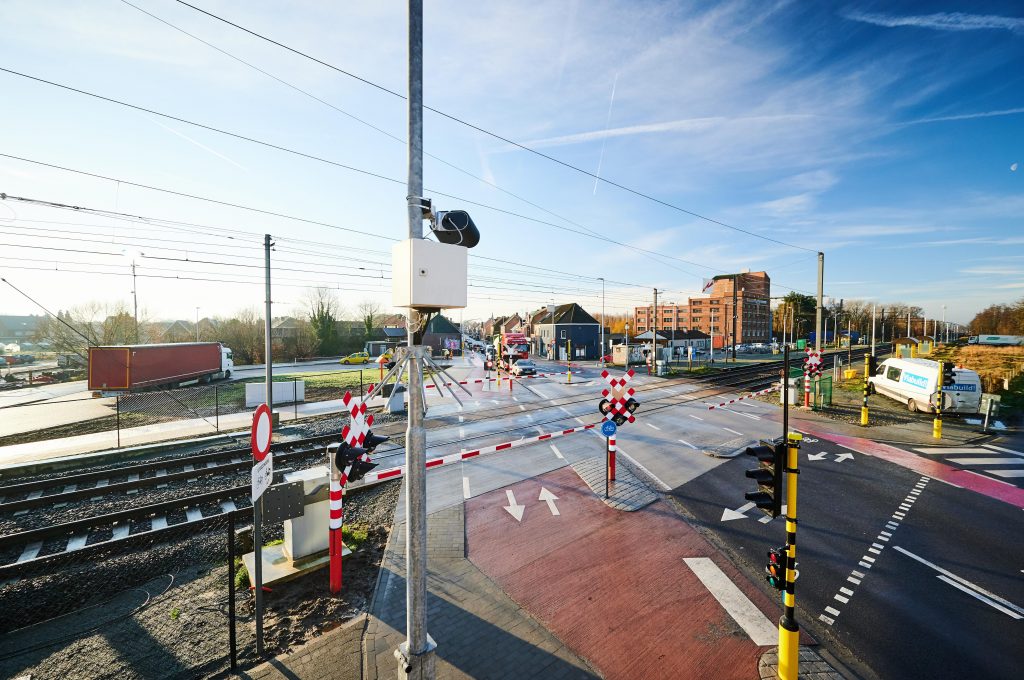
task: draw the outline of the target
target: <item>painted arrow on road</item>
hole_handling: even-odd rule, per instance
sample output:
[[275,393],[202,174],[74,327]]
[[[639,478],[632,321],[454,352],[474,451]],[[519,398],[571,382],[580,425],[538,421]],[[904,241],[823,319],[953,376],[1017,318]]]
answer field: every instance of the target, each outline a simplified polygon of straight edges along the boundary
[[506,490],[506,493],[509,505],[507,506],[503,506],[505,510],[509,512],[520,523],[524,515],[525,506],[517,504],[514,494],[511,490]]
[[720,521],[729,521],[739,519],[745,519],[746,517],[745,512],[755,506],[754,502],[749,502],[734,510],[725,507]]
[[817,454],[808,454],[808,460],[822,460],[827,456],[827,452],[824,451]]
[[538,500],[546,502],[550,511],[553,516],[558,516],[560,513],[554,502],[558,497],[544,487],[542,487]]
[[848,452],[845,452],[837,455],[834,462],[841,462],[847,459],[852,459],[854,458],[853,454]]

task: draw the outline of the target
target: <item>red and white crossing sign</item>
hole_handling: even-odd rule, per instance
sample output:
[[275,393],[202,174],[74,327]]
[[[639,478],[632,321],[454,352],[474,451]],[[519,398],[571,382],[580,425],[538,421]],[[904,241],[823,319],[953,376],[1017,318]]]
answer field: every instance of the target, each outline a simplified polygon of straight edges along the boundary
[[822,370],[822,357],[820,352],[809,349],[807,351],[807,356],[804,362],[805,371],[809,374],[814,375],[820,374]]
[[631,423],[636,421],[629,409],[628,404],[635,392],[633,388],[626,386],[635,374],[632,368],[620,376],[610,374],[607,370],[602,371],[601,377],[609,384],[609,388],[603,390],[602,394],[605,398],[598,407],[604,416],[604,420],[614,419],[618,416]]
[[342,428],[342,437],[352,447],[362,447],[367,433],[374,420],[373,414],[366,415],[367,408],[364,402],[354,398],[350,392],[346,392],[343,398],[343,403],[350,416],[350,422]]

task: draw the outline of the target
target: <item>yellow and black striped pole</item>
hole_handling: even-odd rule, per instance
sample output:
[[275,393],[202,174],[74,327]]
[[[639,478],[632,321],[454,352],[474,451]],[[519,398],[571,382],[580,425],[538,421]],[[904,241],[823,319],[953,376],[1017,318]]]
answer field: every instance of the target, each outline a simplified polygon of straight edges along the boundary
[[787,553],[785,573],[785,588],[783,595],[784,613],[779,623],[778,677],[782,680],[797,680],[799,661],[799,628],[795,616],[795,598],[794,589],[796,574],[797,491],[798,475],[798,456],[802,438],[801,433],[791,432],[788,436],[787,461],[785,470],[787,474],[787,502],[786,511]]
[[869,383],[871,359],[870,355],[865,356],[864,376],[863,395],[863,399],[861,411],[861,419],[860,424],[866,427],[869,423],[868,399],[869,395]]
[[933,437],[937,439],[942,439],[942,413],[944,366],[944,362],[940,361],[938,363],[937,391],[935,409],[935,417],[933,423]]

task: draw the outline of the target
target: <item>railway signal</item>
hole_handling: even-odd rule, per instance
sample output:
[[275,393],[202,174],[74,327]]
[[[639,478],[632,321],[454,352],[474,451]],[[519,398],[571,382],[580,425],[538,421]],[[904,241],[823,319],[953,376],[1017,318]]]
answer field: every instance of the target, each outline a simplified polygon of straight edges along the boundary
[[785,451],[785,444],[762,440],[758,446],[746,448],[745,453],[756,457],[759,463],[757,468],[745,471],[745,476],[755,480],[759,490],[745,493],[745,499],[751,502],[769,517],[774,518],[781,514],[782,498],[782,476]]

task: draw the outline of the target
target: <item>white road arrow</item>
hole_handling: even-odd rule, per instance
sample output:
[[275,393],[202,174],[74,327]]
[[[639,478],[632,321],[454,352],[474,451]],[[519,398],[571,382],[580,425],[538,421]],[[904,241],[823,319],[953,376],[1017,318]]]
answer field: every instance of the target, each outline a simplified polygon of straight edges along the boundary
[[834,462],[841,462],[846,459],[852,459],[854,458],[853,454],[848,452],[843,452],[845,453],[838,454]]
[[817,454],[808,454],[808,460],[822,460],[827,456],[827,452],[821,452]]
[[516,520],[521,522],[524,515],[525,506],[517,504],[514,494],[511,490],[506,490],[506,493],[509,505],[503,508],[510,513]]
[[542,487],[538,500],[546,502],[550,511],[553,516],[558,516],[560,513],[554,502],[558,497],[544,487]]
[[725,508],[720,521],[727,521],[746,518],[745,512],[751,508],[755,507],[755,503],[749,502],[735,510]]

